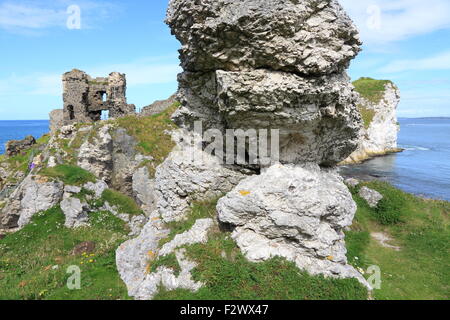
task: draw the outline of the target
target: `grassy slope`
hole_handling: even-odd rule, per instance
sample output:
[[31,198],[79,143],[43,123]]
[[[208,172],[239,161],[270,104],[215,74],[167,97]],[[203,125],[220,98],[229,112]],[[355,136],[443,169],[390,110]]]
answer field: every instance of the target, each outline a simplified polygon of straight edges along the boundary
[[[0,241],[0,299],[81,299],[85,300],[118,299],[128,299],[126,288],[119,276],[115,266],[115,249],[126,239],[126,230],[123,222],[106,212],[99,212],[91,214],[90,219],[92,227],[72,230],[64,227],[64,216],[58,206],[34,217],[32,223],[16,233],[9,235],[4,239]],[[81,290],[69,290],[66,286],[67,280],[70,275],[66,273],[67,268],[72,265],[81,267]],[[97,245],[93,256],[75,256],[70,253],[75,246],[84,241],[94,241]],[[58,266],[58,270],[53,270],[52,266]]]
[[[356,219],[351,231],[347,233],[347,246],[349,250],[349,261],[355,265],[364,269],[373,264],[377,265],[381,268],[382,276],[382,285],[381,290],[374,290],[375,299],[450,299],[450,229],[449,225],[450,203],[441,201],[424,200],[402,192],[385,183],[377,182],[372,182],[367,184],[382,193],[385,197],[379,209],[375,210],[370,208],[357,194],[358,189],[353,190],[358,209]],[[370,237],[370,232],[384,232],[394,239],[391,244],[402,247],[400,252],[382,246]]]

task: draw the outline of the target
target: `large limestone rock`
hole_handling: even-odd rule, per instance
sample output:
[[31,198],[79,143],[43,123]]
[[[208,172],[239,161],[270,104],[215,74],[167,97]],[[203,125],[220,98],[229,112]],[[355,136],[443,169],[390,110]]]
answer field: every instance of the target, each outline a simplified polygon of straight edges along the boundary
[[[360,110],[365,113],[367,125],[360,130],[360,139],[357,150],[352,153],[342,164],[349,164],[358,163],[373,157],[401,151],[398,147],[397,140],[400,128],[398,123],[397,110],[400,100],[400,92],[397,86],[390,81],[383,85],[384,89],[380,94],[382,96],[376,101],[371,101],[363,96],[360,96],[358,105]],[[378,80],[368,79],[364,81],[381,82]]]
[[78,166],[92,173],[97,177],[108,182],[111,180],[113,163],[112,159],[113,141],[109,131],[111,126],[105,125],[98,130],[98,136],[94,137],[92,141],[88,140],[84,142],[80,148],[78,156]]
[[166,21],[182,44],[181,59],[184,72],[179,77],[179,98],[182,106],[173,118],[180,125],[191,129],[195,120],[202,120],[205,129],[280,129],[281,161],[285,163],[317,162],[322,165],[332,166],[347,158],[357,147],[361,120],[356,108],[357,97],[345,72],[350,61],[359,51],[360,42],[355,27],[336,1],[332,0],[295,2],[286,0],[268,1],[257,0],[235,1],[207,1],[171,0]]
[[336,0],[313,0],[303,1],[281,0],[247,0],[243,1],[225,0],[207,0],[203,1],[181,0],[170,0],[167,16],[167,21],[176,37],[182,44],[181,54],[182,66],[186,71],[201,72],[208,70],[219,70],[238,71],[252,69],[265,69],[278,70],[305,75],[314,75],[340,72],[347,68],[350,60],[360,51],[359,47],[360,43],[357,30]]
[[64,185],[60,182],[54,181],[50,181],[45,177],[29,175],[17,188],[11,195],[7,201],[5,208],[1,211],[4,213],[0,215],[0,227],[2,228],[9,229],[18,227],[21,228],[28,224],[36,213],[47,210],[58,204],[62,200],[64,189]]
[[[119,272],[129,291],[129,295],[137,299],[151,299],[158,291],[161,284],[168,290],[179,288],[194,290],[200,289],[201,284],[192,280],[190,271],[195,267],[195,263],[186,259],[181,251],[176,250],[179,246],[207,241],[207,231],[213,224],[212,219],[198,220],[191,230],[181,235],[176,236],[174,240],[166,244],[163,248],[159,248],[159,241],[167,236],[169,232],[165,227],[165,222],[178,221],[185,219],[190,207],[194,201],[208,200],[228,192],[244,178],[244,174],[221,165],[216,157],[206,154],[193,143],[194,136],[190,133],[179,130],[172,133],[172,137],[177,146],[163,163],[157,167],[155,182],[146,179],[146,169],[141,169],[135,172],[135,190],[139,199],[144,203],[155,203],[155,209],[150,215],[149,220],[137,238],[129,240],[119,247],[116,254],[116,261]],[[173,252],[176,254],[179,263],[182,270],[179,276],[175,275],[173,271],[166,268],[158,270],[148,270],[149,263],[160,255],[164,256]],[[145,185],[150,188],[145,195]]]
[[368,285],[361,275],[347,263],[343,229],[351,225],[356,211],[356,206],[342,178],[333,170],[324,170],[315,165],[308,165],[303,167],[276,165],[271,167],[259,176],[253,176],[244,180],[223,198],[219,200],[217,207],[219,220],[235,227],[232,236],[250,261],[261,261],[280,256],[296,263],[299,268],[306,270],[310,273],[342,278],[357,277],[364,285]]
[[[155,185],[155,195],[157,198],[157,207],[164,221],[179,221],[184,219],[188,209],[193,202],[211,199],[219,196],[229,191],[241,180],[245,177],[244,174],[221,165],[219,159],[202,151],[192,144],[188,134],[181,131],[176,131],[173,136],[173,140],[177,142],[177,146],[162,164],[157,168]],[[194,157],[195,154],[200,154],[202,157]]]

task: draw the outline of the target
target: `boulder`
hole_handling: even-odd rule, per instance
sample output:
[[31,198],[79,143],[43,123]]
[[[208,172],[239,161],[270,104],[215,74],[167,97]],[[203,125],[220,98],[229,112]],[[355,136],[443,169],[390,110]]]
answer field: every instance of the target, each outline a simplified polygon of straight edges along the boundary
[[50,181],[44,177],[29,175],[22,182],[11,195],[8,199],[5,208],[1,211],[4,213],[0,217],[0,227],[9,228],[23,227],[30,222],[33,216],[37,213],[48,210],[58,204],[61,200],[63,195],[64,189],[63,183],[56,181]]
[[36,144],[36,139],[32,136],[30,135],[28,136],[22,140],[12,140],[7,142],[5,151],[7,156],[12,157],[20,154],[31,147]]
[[62,210],[65,216],[65,227],[70,228],[76,228],[90,225],[89,224],[89,217],[87,213],[88,209],[87,204],[81,202],[81,200],[77,198],[65,198],[60,204]]
[[374,190],[367,187],[362,187],[359,192],[359,196],[365,200],[369,205],[372,209],[377,207],[379,202],[383,199],[383,196],[378,192]]
[[276,256],[283,257],[296,263],[298,267],[312,274],[322,274],[326,276],[345,278],[356,277],[363,283],[367,284],[361,275],[347,263],[343,229],[351,225],[356,211],[356,205],[342,178],[333,170],[324,170],[313,164],[301,166],[274,165],[260,175],[246,178],[224,197],[219,200],[217,207],[219,221],[235,227],[232,236],[249,261],[264,261]]

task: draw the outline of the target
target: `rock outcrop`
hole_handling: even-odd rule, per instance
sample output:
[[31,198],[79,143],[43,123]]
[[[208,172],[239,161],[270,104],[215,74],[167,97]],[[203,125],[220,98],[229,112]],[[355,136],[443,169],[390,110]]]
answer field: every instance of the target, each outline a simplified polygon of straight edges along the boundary
[[32,218],[35,214],[49,209],[58,204],[61,200],[63,196],[64,186],[61,182],[55,181],[50,181],[47,177],[28,175],[11,195],[8,199],[0,217],[0,227],[3,228],[10,229],[18,227],[21,228],[30,222]]
[[[346,159],[358,146],[362,120],[357,108],[358,96],[345,71],[351,61],[360,51],[360,42],[357,30],[336,0],[293,1],[283,0],[210,1],[170,0],[167,21],[173,33],[181,43],[180,58],[184,72],[180,74],[178,98],[182,105],[173,118],[179,126],[193,131],[195,121],[201,121],[204,129],[218,129],[223,132],[227,129],[279,129],[280,163],[266,168],[261,164],[261,174],[246,178],[218,202],[218,221],[234,229],[233,237],[244,254],[252,261],[261,261],[277,256],[285,257],[311,273],[343,278],[354,277],[366,286],[370,287],[361,275],[347,263],[343,229],[351,224],[357,207],[343,181],[331,167]],[[171,198],[166,204],[177,204]],[[173,217],[162,215],[164,220]]]
[[280,256],[296,263],[298,267],[312,274],[324,274],[328,276],[349,277],[357,277],[362,283],[366,283],[362,276],[347,264],[346,252],[343,229],[351,225],[356,211],[356,206],[349,191],[342,181],[343,179],[333,170],[325,170],[316,165],[309,165],[305,167],[274,165],[258,176],[253,176],[244,180],[217,203],[219,221],[236,226],[232,236],[250,261],[261,261]]
[[346,158],[356,149],[361,122],[356,108],[357,97],[345,72],[351,59],[360,51],[358,33],[352,22],[335,0],[293,2],[285,0],[209,1],[172,0],[169,5],[167,22],[182,45],[180,57],[184,71],[179,77],[179,99],[182,105],[174,117],[177,124],[192,129],[194,121],[201,120],[205,129],[280,129],[280,160],[284,163],[313,162],[328,166],[333,166]]
[[23,151],[28,149],[37,143],[33,136],[28,136],[22,140],[12,140],[7,142],[6,147],[6,156],[11,157],[19,154]]
[[156,101],[150,105],[143,107],[139,115],[144,117],[149,116],[156,115],[164,111],[177,102],[175,93],[174,95],[165,100],[160,100]]
[[364,120],[365,124],[360,133],[360,141],[357,150],[350,155],[342,164],[350,164],[359,163],[374,157],[401,151],[398,147],[397,142],[398,133],[400,129],[397,117],[397,108],[400,101],[400,93],[398,88],[390,81],[376,80],[369,78],[363,78],[354,82],[356,89],[360,92],[360,96],[358,106]]
[[[226,193],[233,189],[245,176],[242,172],[223,167],[217,158],[204,152],[193,143],[194,134],[179,130],[173,132],[172,137],[177,146],[162,164],[156,170],[155,181],[142,180],[142,174],[145,178],[145,170],[136,170],[135,190],[143,203],[149,202],[146,198],[150,197],[150,203],[154,204],[155,210],[150,214],[148,223],[144,227],[138,237],[126,242],[118,248],[116,257],[117,267],[121,276],[128,288],[130,295],[137,299],[151,299],[158,291],[161,285],[168,290],[180,289],[198,290],[202,285],[192,280],[190,272],[196,264],[184,258],[183,252],[175,249],[185,244],[192,244],[207,241],[207,231],[212,225],[212,219],[198,220],[191,231],[184,234],[176,236],[174,240],[167,244],[163,248],[159,248],[159,241],[167,237],[169,232],[164,225],[169,222],[184,220],[192,204],[196,201],[208,200]],[[174,252],[182,270],[179,276],[175,275],[173,270],[164,268],[148,271],[151,261]],[[148,185],[151,189],[143,190],[143,185]],[[194,158],[194,153],[202,156]],[[196,162],[195,159],[204,159]]]

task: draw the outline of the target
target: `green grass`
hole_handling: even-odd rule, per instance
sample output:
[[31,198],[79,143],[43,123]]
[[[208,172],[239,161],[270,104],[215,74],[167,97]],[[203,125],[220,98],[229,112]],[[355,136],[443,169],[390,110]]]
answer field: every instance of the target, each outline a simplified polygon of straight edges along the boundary
[[386,84],[393,83],[388,80],[377,80],[370,78],[361,78],[353,82],[353,84],[357,92],[364,98],[369,101],[373,103],[379,103],[384,96],[385,88]]
[[69,165],[59,165],[52,168],[46,168],[39,171],[39,174],[45,176],[52,178],[59,179],[67,185],[81,186],[82,185],[89,182],[95,182],[96,180],[95,176],[89,172],[77,166]]
[[364,123],[364,127],[367,129],[369,128],[376,114],[374,110],[370,109],[367,108],[362,105],[358,105],[358,110],[359,110]]
[[137,148],[140,153],[154,157],[154,161],[147,165],[151,176],[154,176],[156,167],[161,164],[172,150],[175,145],[171,138],[172,137],[165,132],[168,130],[172,130],[176,128],[175,124],[170,120],[171,116],[179,106],[179,103],[175,103],[165,111],[157,115],[147,117],[129,116],[114,120],[114,123],[126,130],[128,134],[135,138],[138,143]]
[[[230,237],[230,233],[221,231],[217,226],[209,235],[209,241],[205,244],[197,244],[185,247],[190,260],[195,261],[198,265],[193,271],[193,276],[196,281],[201,281],[206,284],[196,293],[180,289],[173,291],[166,291],[163,287],[154,299],[171,300],[179,300],[192,299],[196,300],[255,299],[307,299],[367,299],[367,290],[355,279],[326,279],[322,277],[310,276],[306,272],[302,272],[292,263],[280,258],[273,259],[262,263],[251,263],[243,256],[235,243]],[[168,225],[171,229],[170,235],[161,245],[174,238],[176,234],[189,230],[197,219],[217,216],[215,208],[218,198],[208,202],[195,203],[187,220],[180,222],[175,222]],[[174,254],[149,262],[149,271],[153,272],[160,266],[166,266],[179,272],[179,267]]]
[[[9,235],[0,242],[0,299],[53,300],[67,299],[72,300],[94,300],[129,299],[126,288],[118,274],[115,263],[115,250],[126,238],[127,231],[123,227],[123,223],[109,213],[94,213],[91,218],[92,227],[73,229],[64,228],[64,216],[58,206],[45,212],[35,215],[31,223],[18,232]],[[71,274],[67,274],[67,268],[73,265],[80,267],[81,271],[81,290],[69,290],[66,285],[67,281]],[[78,244],[85,241],[92,241],[96,243],[96,249],[92,256],[75,256],[71,254],[72,249]],[[52,266],[59,266],[55,271]]]
[[181,271],[178,261],[175,254],[173,253],[172,253],[165,256],[159,257],[148,265],[147,270],[149,272],[155,272],[158,268],[163,266],[169,268],[171,268],[174,272],[175,276],[179,275]]
[[103,193],[101,199],[108,202],[111,206],[115,206],[118,209],[119,213],[124,213],[134,215],[140,215],[144,213],[141,209],[132,198],[114,190],[106,189]]
[[166,223],[166,228],[170,229],[170,232],[167,238],[162,239],[159,244],[161,248],[164,244],[173,240],[176,235],[181,234],[189,230],[194,226],[195,222],[199,219],[210,218],[214,218],[216,215],[216,208],[217,202],[220,197],[219,197],[210,201],[196,202],[192,205],[191,211],[186,220],[175,222]]
[[292,263],[280,258],[276,258],[260,263],[249,262],[241,253],[239,249],[227,233],[216,232],[210,236],[210,240],[205,244],[196,244],[187,248],[188,257],[199,264],[193,271],[193,276],[196,281],[202,281],[205,285],[196,293],[180,289],[173,291],[161,290],[155,298],[157,300],[227,300],[231,299],[242,300],[259,300],[263,299],[274,300],[340,300],[367,299],[367,290],[355,279],[327,279],[321,276],[313,276],[301,271]]
[[[371,265],[377,265],[381,268],[382,276],[382,285],[380,290],[374,290],[375,299],[439,299],[446,300],[450,299],[450,229],[449,225],[450,203],[441,201],[425,200],[403,192],[386,183],[378,182],[371,182],[363,184],[382,193],[384,197],[378,209],[372,209],[357,194],[358,188],[352,190],[358,209],[352,231],[347,232],[346,242],[349,253],[349,262],[358,267],[365,269]],[[390,244],[401,247],[401,251],[383,247],[368,235],[372,232],[383,232],[394,239]]]

